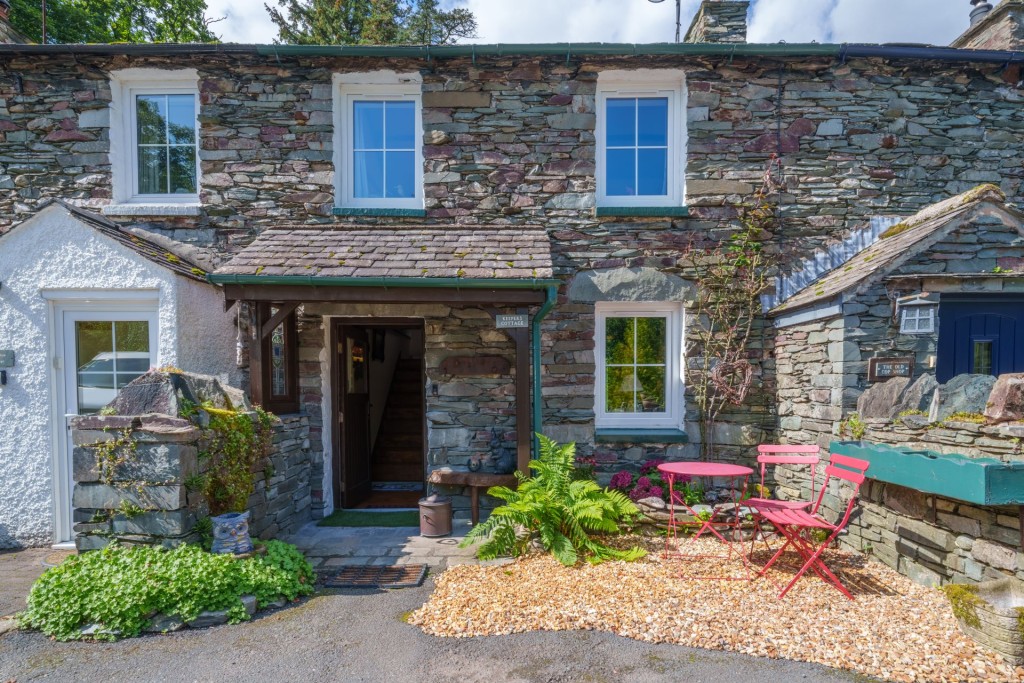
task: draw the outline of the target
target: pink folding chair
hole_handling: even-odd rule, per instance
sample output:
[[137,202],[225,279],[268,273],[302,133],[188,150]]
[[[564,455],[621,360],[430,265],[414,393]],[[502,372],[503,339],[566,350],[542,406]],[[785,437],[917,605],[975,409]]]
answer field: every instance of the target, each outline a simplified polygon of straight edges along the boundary
[[[804,560],[802,567],[779,595],[780,600],[807,570],[811,569],[827,582],[832,584],[852,601],[853,596],[821,559],[822,553],[835,539],[847,524],[857,500],[860,487],[866,478],[865,474],[870,462],[836,454],[832,454],[826,470],[826,476],[812,510],[785,508],[771,505],[763,506],[758,510],[760,516],[769,521],[786,541],[758,574],[762,577],[788,547],[793,546]],[[832,477],[852,483],[854,487],[844,514],[839,522],[833,524],[819,514],[819,509],[829,482]],[[813,541],[803,535],[804,531],[815,529],[823,530],[828,533],[827,538],[815,548]]]
[[763,537],[760,528],[760,516],[757,506],[791,509],[809,509],[815,497],[816,472],[820,457],[820,447],[816,445],[778,445],[767,444],[758,446],[758,461],[760,473],[760,488],[764,489],[767,465],[809,465],[811,479],[810,500],[778,500],[761,497],[754,497],[744,500],[742,504],[752,509],[754,517],[754,531],[751,541],[750,553],[753,554],[755,544],[759,536]]

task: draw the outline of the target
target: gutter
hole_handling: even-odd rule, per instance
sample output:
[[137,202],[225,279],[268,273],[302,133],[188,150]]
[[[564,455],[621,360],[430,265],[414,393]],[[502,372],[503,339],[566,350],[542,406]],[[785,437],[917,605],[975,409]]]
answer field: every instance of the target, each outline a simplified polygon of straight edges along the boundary
[[533,433],[534,459],[539,458],[539,443],[538,434],[542,432],[543,425],[542,402],[541,353],[541,323],[554,306],[557,300],[558,284],[549,284],[545,290],[545,301],[532,319],[531,343],[533,374],[533,391],[532,395],[533,405]]
[[8,44],[0,45],[0,55],[30,54],[34,55],[89,54],[116,55],[162,55],[247,54],[279,59],[283,57],[371,57],[430,60],[434,58],[535,57],[642,56],[800,57],[815,56],[832,56],[842,61],[851,58],[881,58],[897,60],[928,60],[958,63],[988,63],[1004,65],[1024,62],[1024,51],[976,50],[924,45],[823,44],[813,43],[795,44],[657,43],[644,44],[622,43],[537,43],[533,44],[498,44],[429,46],[419,45],[320,45],[164,44],[76,44],[64,45]]

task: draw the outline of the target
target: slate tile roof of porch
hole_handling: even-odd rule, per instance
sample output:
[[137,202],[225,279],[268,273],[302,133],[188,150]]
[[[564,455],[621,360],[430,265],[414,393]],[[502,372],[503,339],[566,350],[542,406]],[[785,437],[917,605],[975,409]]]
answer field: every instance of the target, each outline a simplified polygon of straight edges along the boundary
[[839,294],[856,287],[875,274],[888,272],[908,258],[932,245],[944,228],[975,212],[981,204],[990,204],[1007,211],[1013,211],[1005,205],[1006,195],[995,185],[982,185],[971,190],[928,207],[888,229],[875,243],[856,254],[841,266],[830,271],[768,312],[770,316],[786,313],[816,304],[826,303]]
[[550,240],[545,229],[510,227],[445,228],[433,226],[368,229],[325,228],[317,226],[269,229],[263,232],[230,261],[216,271],[216,275],[347,277],[370,277],[517,279],[551,278],[553,274]]

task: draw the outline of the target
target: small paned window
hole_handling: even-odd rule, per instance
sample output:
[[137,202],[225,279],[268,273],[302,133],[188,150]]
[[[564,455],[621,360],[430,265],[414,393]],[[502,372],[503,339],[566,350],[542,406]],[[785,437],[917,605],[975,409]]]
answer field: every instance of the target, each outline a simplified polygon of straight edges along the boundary
[[989,375],[993,374],[993,341],[989,340],[975,340],[973,343],[973,350],[972,373],[979,374]]
[[[262,396],[257,398],[268,411],[278,413],[291,413],[299,411],[298,374],[298,344],[296,315],[293,311],[263,341]],[[262,313],[265,320],[276,314],[277,309],[268,306]]]
[[935,313],[936,307],[932,306],[907,306],[902,309],[901,316],[901,333],[913,334],[930,333],[934,331],[935,327]]
[[682,426],[682,310],[675,304],[617,304],[598,304],[596,350],[597,369],[595,413],[598,427],[670,428]]
[[192,94],[145,94],[135,96],[137,171],[137,195],[193,195],[197,194],[196,96]]

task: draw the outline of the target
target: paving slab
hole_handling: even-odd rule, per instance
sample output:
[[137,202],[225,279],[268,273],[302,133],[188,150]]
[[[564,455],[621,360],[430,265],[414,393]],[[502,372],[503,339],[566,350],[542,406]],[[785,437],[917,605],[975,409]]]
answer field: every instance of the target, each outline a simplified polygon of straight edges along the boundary
[[68,553],[62,553],[49,549],[34,548],[22,550],[0,550],[0,617],[13,614],[24,609],[26,597],[33,583],[45,570],[44,560],[51,559],[55,560]]

